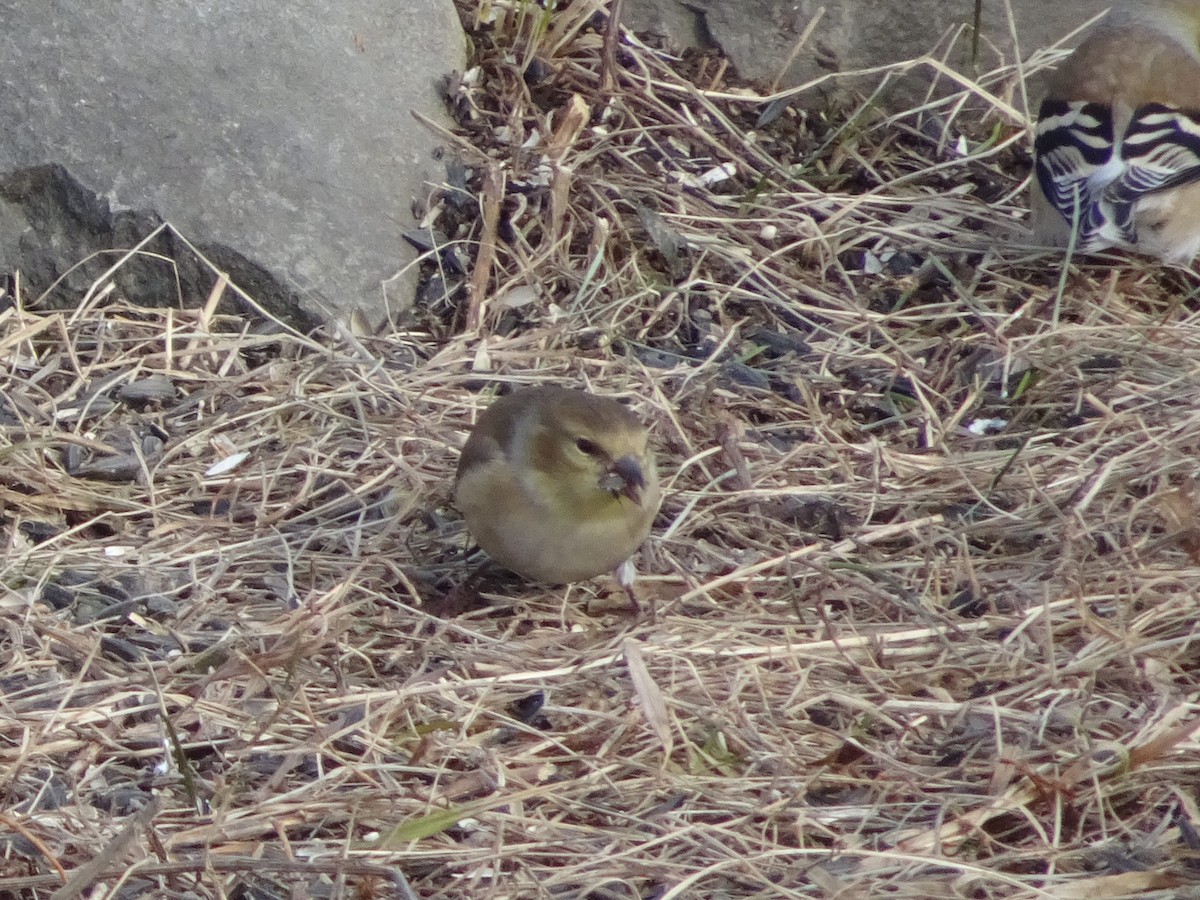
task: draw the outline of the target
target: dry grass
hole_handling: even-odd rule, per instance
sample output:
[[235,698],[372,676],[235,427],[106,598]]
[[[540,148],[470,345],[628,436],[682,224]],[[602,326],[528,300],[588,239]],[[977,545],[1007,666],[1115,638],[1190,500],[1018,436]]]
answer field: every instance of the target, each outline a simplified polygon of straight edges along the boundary
[[[455,89],[473,202],[431,197],[429,219],[474,262],[457,293],[422,303],[409,329],[378,338],[313,340],[282,329],[264,335],[238,320],[205,310],[132,309],[99,289],[70,314],[18,304],[0,315],[3,354],[4,654],[0,723],[5,844],[0,896],[103,896],[529,898],[1084,898],[1200,896],[1197,835],[1200,516],[1194,479],[1200,442],[1200,325],[1194,276],[1128,258],[1063,262],[1019,245],[1027,122],[1016,69],[966,81],[949,99],[887,119],[868,106],[820,114],[789,109],[762,125],[763,96],[733,89],[718,58],[676,60],[633,41],[622,45],[612,101],[599,92],[602,36],[588,30],[578,2],[552,22],[518,15],[476,33],[479,80]],[[457,449],[494,384],[544,380],[627,397],[655,428],[669,492],[641,568],[657,615],[636,620],[604,581],[551,590],[508,582],[477,598],[462,590],[464,534],[446,500]],[[929,59],[911,67],[948,83],[948,69]],[[705,186],[702,176],[723,165],[732,176]]]

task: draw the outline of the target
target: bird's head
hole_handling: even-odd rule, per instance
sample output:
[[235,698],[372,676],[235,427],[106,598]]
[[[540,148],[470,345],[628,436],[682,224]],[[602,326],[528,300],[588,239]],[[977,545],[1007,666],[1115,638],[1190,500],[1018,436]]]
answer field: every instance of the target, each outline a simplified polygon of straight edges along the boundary
[[548,395],[540,408],[529,445],[532,467],[556,487],[555,492],[573,504],[599,509],[625,500],[642,506],[648,487],[658,484],[654,460],[648,445],[649,432],[631,411],[619,404],[578,391],[560,391]]

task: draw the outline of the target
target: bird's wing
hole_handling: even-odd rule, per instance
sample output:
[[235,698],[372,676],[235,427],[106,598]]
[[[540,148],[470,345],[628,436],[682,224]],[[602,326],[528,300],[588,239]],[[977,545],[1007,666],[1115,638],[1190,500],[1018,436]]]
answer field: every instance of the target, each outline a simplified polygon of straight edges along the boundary
[[1119,176],[1104,189],[1104,195],[1115,203],[1132,203],[1144,195],[1174,188],[1200,179],[1200,116],[1152,102],[1137,109],[1125,130],[1121,145],[1122,170]]
[[1036,175],[1044,194],[1054,208],[1070,223],[1078,219],[1081,236],[1091,235],[1102,227],[1100,211],[1094,201],[1092,185],[1105,178],[1113,163],[1114,133],[1113,116],[1110,108],[1101,104],[1048,99],[1041,105],[1035,137]]
[[474,434],[464,447],[460,457],[459,466],[460,473],[495,460],[503,461],[507,460],[507,456],[499,440],[491,434]]
[[1200,180],[1200,116],[1155,103],[1146,104],[1135,110],[1119,139],[1115,138],[1114,111],[1104,104],[1047,100],[1042,107],[1035,136],[1037,175],[1044,194],[1067,221],[1075,221],[1077,206],[1081,250],[1138,243],[1133,208],[1143,197]]

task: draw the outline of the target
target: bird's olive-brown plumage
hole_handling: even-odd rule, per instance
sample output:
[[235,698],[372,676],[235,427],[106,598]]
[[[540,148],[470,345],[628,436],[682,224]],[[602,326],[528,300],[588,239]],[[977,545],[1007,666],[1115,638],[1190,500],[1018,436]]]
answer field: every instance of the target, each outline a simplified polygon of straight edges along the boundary
[[661,498],[654,458],[648,444],[648,431],[632,412],[618,402],[581,391],[552,387],[522,389],[497,400],[481,415],[461,453],[453,498],[475,540],[496,561],[526,578],[556,584],[586,579],[617,568],[635,552],[647,535]]

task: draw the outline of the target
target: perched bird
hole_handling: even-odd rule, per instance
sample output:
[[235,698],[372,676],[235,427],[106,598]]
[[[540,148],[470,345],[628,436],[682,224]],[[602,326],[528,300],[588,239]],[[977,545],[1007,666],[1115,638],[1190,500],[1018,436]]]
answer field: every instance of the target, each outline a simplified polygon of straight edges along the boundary
[[525,388],[496,400],[480,417],[463,449],[457,471],[453,499],[474,539],[497,562],[528,579],[555,584],[587,579],[612,570],[636,606],[631,590],[632,568],[624,564],[645,539],[662,500],[655,462],[648,444],[649,431],[628,408],[615,401],[582,391],[553,387]]
[[1053,75],[1035,131],[1035,175],[1031,205],[1035,237],[1044,245],[1067,246],[1073,227],[1077,229],[1076,248],[1087,253],[1111,247],[1127,248],[1174,263],[1189,263],[1200,249],[1200,0],[1128,0],[1115,6]]

